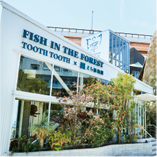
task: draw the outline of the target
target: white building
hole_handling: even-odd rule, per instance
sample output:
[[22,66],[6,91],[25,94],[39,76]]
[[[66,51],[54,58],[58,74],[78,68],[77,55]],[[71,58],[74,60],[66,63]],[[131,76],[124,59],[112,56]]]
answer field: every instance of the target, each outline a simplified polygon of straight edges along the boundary
[[[1,83],[0,98],[1,102],[0,109],[0,155],[7,155],[10,144],[10,138],[12,140],[25,134],[29,136],[28,126],[39,121],[41,118],[44,111],[46,110],[48,114],[51,109],[55,108],[58,101],[56,98],[56,92],[60,92],[61,95],[65,95],[72,87],[72,82],[76,82],[76,84],[81,85],[86,78],[90,76],[106,81],[110,81],[111,78],[115,78],[119,72],[125,72],[101,58],[63,37],[57,34],[41,24],[19,11],[4,2],[0,2],[0,43]],[[135,88],[147,93],[152,93],[152,87],[138,80],[136,80]],[[32,116],[36,109],[37,109],[37,116]],[[76,90],[78,91],[78,85]],[[33,106],[37,107],[33,108]]]

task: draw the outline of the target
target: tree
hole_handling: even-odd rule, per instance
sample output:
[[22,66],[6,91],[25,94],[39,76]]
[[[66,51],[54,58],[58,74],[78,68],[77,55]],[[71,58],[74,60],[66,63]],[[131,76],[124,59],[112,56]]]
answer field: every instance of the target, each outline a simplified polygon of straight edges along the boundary
[[157,83],[157,78],[155,77],[151,77],[150,80],[149,84],[153,87],[153,92],[155,96],[156,94],[156,89],[157,85],[156,87]]
[[36,134],[37,138],[39,138],[41,146],[41,149],[43,149],[44,144],[44,140],[47,136],[48,133],[56,128],[56,123],[52,122],[49,122],[48,124],[48,119],[44,113],[42,119],[39,123],[33,124],[30,128],[32,136],[34,134]]
[[18,80],[17,86],[17,90],[25,91],[35,93],[41,94],[45,94],[48,95],[50,90],[47,82],[40,78],[33,78],[29,79],[26,73],[24,73],[22,69],[19,69]]
[[152,124],[156,126],[156,101],[154,102],[150,105],[150,103],[147,103],[146,106],[146,113],[147,111],[146,116],[147,114],[146,118],[147,122],[146,120],[147,124]]
[[[117,78],[114,78],[110,80],[118,87],[117,94],[117,95],[119,99],[118,108],[116,108],[117,117],[115,122],[117,126],[118,130],[117,135],[117,139],[118,143],[120,143],[120,139],[121,131],[124,127],[125,126],[125,122],[124,121],[127,114],[130,114],[128,113],[127,112],[128,102],[132,97],[132,95],[131,95],[133,91],[134,87],[136,81],[132,76],[125,73],[118,73]],[[115,103],[117,103],[116,101]]]

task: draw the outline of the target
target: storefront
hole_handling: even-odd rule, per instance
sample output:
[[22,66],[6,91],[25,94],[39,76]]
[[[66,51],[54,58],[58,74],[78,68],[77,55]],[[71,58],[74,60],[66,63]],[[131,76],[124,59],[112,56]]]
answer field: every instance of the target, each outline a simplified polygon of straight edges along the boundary
[[[21,136],[25,134],[29,136],[30,132],[28,131],[28,127],[33,124],[39,122],[42,117],[43,113],[46,113],[50,120],[51,117],[51,109],[58,108],[57,104],[58,100],[56,96],[62,96],[67,95],[68,91],[72,89],[78,91],[79,91],[79,85],[82,85],[89,76],[102,80],[103,83],[107,83],[112,78],[116,77],[119,72],[124,72],[119,68],[111,64],[74,43],[50,30],[46,27],[7,4],[3,2],[0,2],[0,26],[1,30],[0,34],[1,72],[1,110],[0,144],[0,154],[5,155],[9,150],[10,140]],[[152,88],[146,84],[138,80],[136,80],[135,88],[147,93],[152,93]],[[76,87],[72,86],[75,82]],[[55,94],[59,92],[59,95]]]

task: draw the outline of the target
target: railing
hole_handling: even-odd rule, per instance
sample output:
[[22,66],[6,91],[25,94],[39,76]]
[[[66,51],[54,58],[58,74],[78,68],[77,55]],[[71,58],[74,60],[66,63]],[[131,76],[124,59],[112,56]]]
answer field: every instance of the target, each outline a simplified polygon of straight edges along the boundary
[[156,137],[157,127],[155,125],[151,124],[150,124],[146,126],[147,131],[150,133],[151,133],[151,134],[155,139]]
[[147,138],[147,136],[148,134],[150,138],[152,138],[151,134],[148,133],[146,129],[142,128],[142,129],[145,133]]
[[31,143],[32,144],[33,144],[40,139],[38,138]]
[[[85,29],[71,28],[55,27],[51,26],[47,26],[47,27],[53,29],[51,30],[62,32],[60,33],[65,32],[69,33],[67,34],[71,33],[75,33],[75,35],[80,33],[80,35],[83,34],[81,35],[93,34],[98,33],[103,31],[101,30],[95,30]],[[133,33],[116,32],[115,32],[116,33],[122,36],[130,38],[136,38],[151,39],[152,37],[152,35],[141,34]]]

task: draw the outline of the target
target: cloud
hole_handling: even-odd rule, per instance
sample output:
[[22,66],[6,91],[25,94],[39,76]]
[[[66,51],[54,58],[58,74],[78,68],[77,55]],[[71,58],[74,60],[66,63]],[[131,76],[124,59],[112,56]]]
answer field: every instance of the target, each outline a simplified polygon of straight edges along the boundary
[[124,18],[125,17],[123,17],[125,9],[125,7],[124,0],[121,0],[120,13],[120,17],[122,22]]

